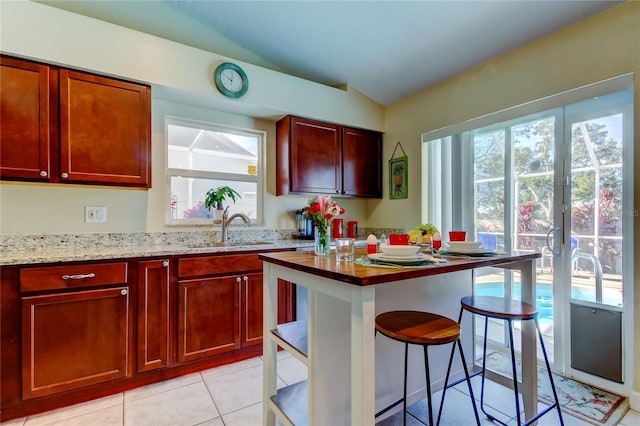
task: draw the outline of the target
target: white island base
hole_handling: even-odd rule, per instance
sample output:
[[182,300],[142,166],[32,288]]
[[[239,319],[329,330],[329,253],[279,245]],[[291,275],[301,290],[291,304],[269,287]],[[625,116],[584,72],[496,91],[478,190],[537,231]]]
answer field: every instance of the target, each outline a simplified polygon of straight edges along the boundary
[[[263,257],[264,263],[264,425],[274,425],[276,415],[283,424],[338,425],[370,425],[403,409],[401,404],[375,420],[375,413],[401,398],[403,391],[403,344],[380,335],[375,337],[374,319],[377,314],[393,310],[421,310],[444,315],[457,320],[460,308],[460,298],[472,293],[472,269],[444,273],[361,286],[272,263]],[[276,327],[277,311],[277,282],[280,278],[308,288],[308,320]],[[308,370],[308,381],[276,390],[277,359],[278,344],[304,363]],[[426,396],[423,352],[421,347],[410,345],[409,358],[408,405]],[[442,389],[451,345],[429,347],[432,392]],[[462,342],[468,360],[472,359],[473,340],[470,315],[465,315],[462,330]],[[347,272],[348,266],[336,264],[332,257],[318,257],[313,260],[317,269]],[[462,377],[462,368],[457,355],[453,378]],[[525,393],[525,402],[537,396],[528,389]],[[525,335],[532,330],[523,330],[523,344],[527,347]],[[532,411],[529,401],[527,411]],[[361,266],[350,264],[353,269]],[[520,264],[529,265],[528,261]]]

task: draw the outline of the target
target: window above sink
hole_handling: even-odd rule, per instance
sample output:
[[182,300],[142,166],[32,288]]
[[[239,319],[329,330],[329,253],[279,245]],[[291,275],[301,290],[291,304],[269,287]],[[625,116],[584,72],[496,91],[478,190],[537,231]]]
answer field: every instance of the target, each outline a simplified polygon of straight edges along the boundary
[[167,167],[166,172],[167,192],[165,215],[165,222],[170,225],[183,224],[188,225],[213,223],[214,212],[205,208],[203,204],[206,193],[209,189],[227,185],[240,193],[240,198],[234,203],[226,200],[224,206],[229,206],[229,215],[236,213],[243,213],[249,217],[252,223],[262,223],[263,191],[260,190],[264,173],[264,145],[266,137],[264,132],[248,129],[240,129],[174,117],[165,117]]

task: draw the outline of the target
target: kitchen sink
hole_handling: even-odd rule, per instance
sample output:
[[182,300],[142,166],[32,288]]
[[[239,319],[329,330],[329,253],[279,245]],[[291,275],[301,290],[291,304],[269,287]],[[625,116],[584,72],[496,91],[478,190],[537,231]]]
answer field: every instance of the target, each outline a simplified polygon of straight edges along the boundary
[[238,242],[216,243],[206,243],[186,244],[185,247],[190,248],[198,248],[219,247],[235,247],[256,246],[271,245],[275,243],[267,241],[253,241],[251,242]]

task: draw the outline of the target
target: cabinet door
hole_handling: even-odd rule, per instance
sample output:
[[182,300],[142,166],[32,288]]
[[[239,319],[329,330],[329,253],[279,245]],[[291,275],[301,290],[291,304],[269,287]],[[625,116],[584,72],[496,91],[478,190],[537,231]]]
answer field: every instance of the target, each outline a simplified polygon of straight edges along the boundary
[[341,157],[341,140],[340,127],[336,125],[307,119],[291,117],[290,164],[290,172],[291,192],[296,193],[323,194],[339,194],[342,188]]
[[[255,345],[262,344],[263,330],[263,274],[259,273],[247,274],[242,276],[243,294],[243,311],[242,346],[245,347]],[[280,324],[293,321],[293,288],[291,283],[283,280],[278,280],[278,323]]]
[[258,273],[246,274],[242,276],[243,295],[242,308],[243,306],[242,325],[242,346],[244,347],[261,344],[263,333],[262,327],[263,321],[263,274]]
[[183,280],[178,282],[179,295],[178,308],[178,361],[183,362],[202,358],[240,348],[240,308],[241,276],[225,276],[224,277]]
[[32,398],[78,388],[89,385],[131,376],[132,365],[130,353],[131,343],[130,339],[131,331],[128,286],[108,289],[79,291],[68,293],[27,297],[22,297],[22,377],[23,399]]
[[[57,128],[56,102],[49,99],[52,95],[57,101],[57,70],[46,65],[5,57],[0,57],[0,174],[1,178],[12,178],[31,179],[47,181],[51,175],[50,146],[54,141]],[[53,119],[53,131],[49,126]]]
[[352,196],[376,198],[382,198],[382,137],[380,133],[366,130],[347,128],[343,128],[343,143],[342,147],[343,159],[343,195]]
[[163,260],[141,261],[138,265],[138,316],[137,320],[138,330],[137,359],[137,368],[139,372],[147,371],[168,366],[169,362],[170,333],[169,282],[169,260]]
[[69,70],[60,70],[60,77],[60,175],[61,181],[146,187],[150,187],[150,89],[146,86]]

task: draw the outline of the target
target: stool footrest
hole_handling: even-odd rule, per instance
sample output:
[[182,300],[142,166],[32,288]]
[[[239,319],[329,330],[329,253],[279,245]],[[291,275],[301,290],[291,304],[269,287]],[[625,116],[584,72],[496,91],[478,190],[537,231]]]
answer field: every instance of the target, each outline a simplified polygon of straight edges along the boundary
[[391,409],[404,401],[404,398],[402,398],[400,399],[381,410],[377,413],[375,415],[376,418],[387,412]]

